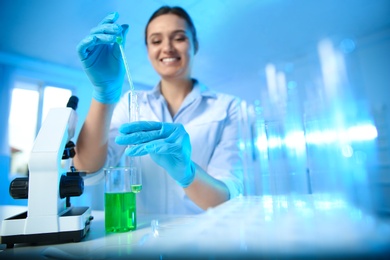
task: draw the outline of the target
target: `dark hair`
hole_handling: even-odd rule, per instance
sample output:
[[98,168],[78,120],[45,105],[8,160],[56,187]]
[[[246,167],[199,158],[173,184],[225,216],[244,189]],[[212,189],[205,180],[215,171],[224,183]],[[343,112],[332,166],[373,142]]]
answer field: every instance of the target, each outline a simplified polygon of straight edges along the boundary
[[162,15],[169,14],[173,14],[185,20],[192,34],[194,44],[195,52],[197,51],[198,47],[198,41],[195,27],[191,18],[187,12],[182,8],[178,6],[172,6],[174,7],[167,6],[163,6],[161,7],[155,11],[149,19],[145,28],[145,43],[147,46],[147,33],[148,27],[152,20]]

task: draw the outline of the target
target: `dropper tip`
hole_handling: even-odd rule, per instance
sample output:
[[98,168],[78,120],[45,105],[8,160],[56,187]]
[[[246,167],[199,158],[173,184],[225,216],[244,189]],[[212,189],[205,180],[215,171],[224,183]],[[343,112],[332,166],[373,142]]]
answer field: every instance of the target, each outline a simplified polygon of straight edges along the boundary
[[121,45],[123,41],[123,40],[122,36],[117,36],[116,38],[116,42]]

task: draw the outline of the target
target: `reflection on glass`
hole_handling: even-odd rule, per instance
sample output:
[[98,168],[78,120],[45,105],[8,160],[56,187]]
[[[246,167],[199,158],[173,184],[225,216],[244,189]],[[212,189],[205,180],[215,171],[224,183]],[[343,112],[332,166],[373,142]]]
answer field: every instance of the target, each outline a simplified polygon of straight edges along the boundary
[[258,173],[262,178],[260,194],[267,195],[332,193],[342,195],[345,199],[366,207],[370,208],[373,201],[372,178],[377,170],[375,166],[378,134],[377,127],[365,102],[357,101],[349,81],[343,55],[354,50],[355,46],[353,42],[346,40],[337,48],[330,39],[324,39],[317,44],[317,78],[303,86],[301,82],[296,80],[291,72],[276,64],[268,63],[264,69],[266,88],[266,98],[262,98],[261,102],[255,102],[255,130],[254,142],[257,153],[255,159],[257,166]]

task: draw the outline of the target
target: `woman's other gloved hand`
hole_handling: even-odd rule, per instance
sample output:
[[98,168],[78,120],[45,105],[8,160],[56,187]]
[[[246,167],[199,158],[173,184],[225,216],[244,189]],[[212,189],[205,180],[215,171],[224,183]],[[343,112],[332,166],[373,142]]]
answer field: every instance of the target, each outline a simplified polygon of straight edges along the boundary
[[116,138],[116,143],[122,145],[131,145],[126,149],[125,154],[129,156],[140,156],[149,154],[156,163],[165,169],[178,184],[185,188],[191,184],[195,175],[195,167],[191,159],[191,146],[189,136],[181,124],[166,123],[147,121],[139,121],[137,122],[127,123],[122,125],[119,130],[121,135]]
[[84,69],[87,75],[94,86],[93,98],[101,103],[108,104],[116,103],[120,99],[125,72],[125,70],[118,43],[116,41],[118,36],[122,37],[122,44],[124,45],[126,36],[128,29],[128,24],[119,25],[115,23],[120,15],[116,11],[106,16],[99,25],[91,30],[90,34],[81,41],[77,47],[78,53]]

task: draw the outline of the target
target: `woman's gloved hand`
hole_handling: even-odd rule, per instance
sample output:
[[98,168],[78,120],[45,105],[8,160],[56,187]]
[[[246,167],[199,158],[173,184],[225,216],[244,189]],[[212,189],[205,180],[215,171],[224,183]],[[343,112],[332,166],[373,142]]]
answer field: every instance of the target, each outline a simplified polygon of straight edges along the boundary
[[191,146],[189,136],[181,124],[166,123],[147,121],[139,121],[137,122],[127,123],[122,125],[119,130],[121,135],[116,137],[116,143],[122,145],[131,145],[126,149],[125,154],[129,156],[140,156],[149,154],[154,161],[163,168],[183,187],[188,187],[193,181],[195,174],[195,167],[191,160]]
[[119,25],[115,23],[119,16],[117,11],[106,16],[98,26],[92,29],[89,35],[81,41],[77,47],[78,53],[84,69],[87,75],[94,86],[93,97],[96,100],[102,103],[107,104],[115,103],[120,99],[122,87],[124,79],[125,70],[119,46],[116,42],[118,36],[122,37],[122,43],[124,46],[126,36],[128,29],[128,24]]

